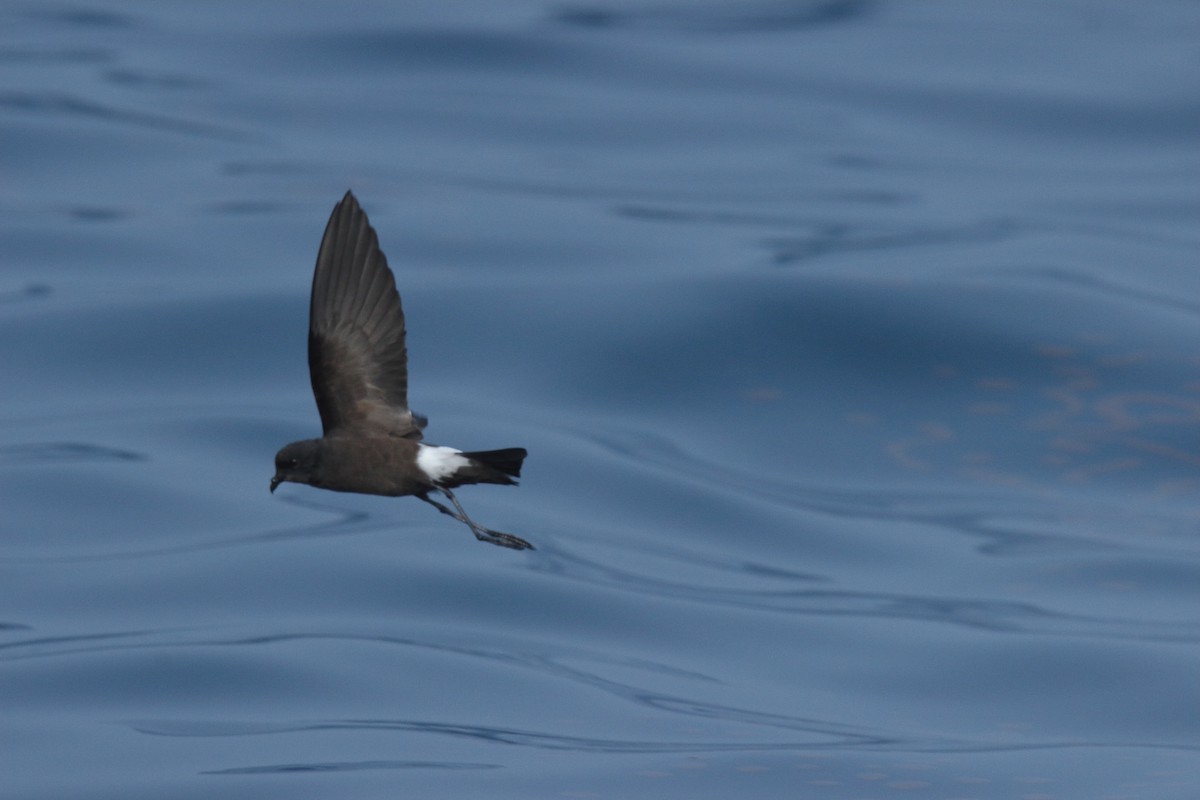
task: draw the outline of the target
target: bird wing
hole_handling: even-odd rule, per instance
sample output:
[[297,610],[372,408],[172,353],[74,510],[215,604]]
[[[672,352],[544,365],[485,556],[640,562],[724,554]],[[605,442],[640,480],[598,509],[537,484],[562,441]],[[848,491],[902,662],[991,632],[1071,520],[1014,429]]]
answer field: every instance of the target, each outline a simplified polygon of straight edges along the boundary
[[407,408],[407,362],[404,317],[394,278],[367,217],[350,191],[332,211],[319,249],[312,285],[308,350],[310,378],[325,434],[352,427],[364,427],[420,441],[425,420]]

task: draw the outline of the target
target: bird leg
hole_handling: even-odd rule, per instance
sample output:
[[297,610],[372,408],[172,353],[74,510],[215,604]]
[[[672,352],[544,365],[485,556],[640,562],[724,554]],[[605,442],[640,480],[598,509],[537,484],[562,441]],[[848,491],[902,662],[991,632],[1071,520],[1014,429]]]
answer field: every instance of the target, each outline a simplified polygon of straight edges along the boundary
[[469,518],[454,494],[448,488],[438,487],[440,491],[448,497],[453,504],[457,512],[424,494],[416,495],[421,499],[435,507],[441,512],[467,525],[478,540],[517,550],[528,549],[534,549],[530,543],[518,537],[505,533],[485,528]]

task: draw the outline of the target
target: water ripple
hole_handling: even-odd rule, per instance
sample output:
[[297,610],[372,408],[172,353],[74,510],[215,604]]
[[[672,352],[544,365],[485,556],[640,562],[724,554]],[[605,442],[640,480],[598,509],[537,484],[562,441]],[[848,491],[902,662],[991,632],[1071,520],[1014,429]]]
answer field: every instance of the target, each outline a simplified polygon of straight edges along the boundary
[[465,770],[498,769],[503,765],[484,763],[437,761],[372,760],[353,762],[317,762],[241,767],[202,771],[200,774],[213,775],[250,775],[331,772],[350,772],[368,770],[399,770],[424,769],[458,771]]
[[298,507],[335,514],[336,518],[331,521],[265,530],[182,544],[117,551],[113,550],[66,556],[16,556],[0,558],[0,563],[24,564],[53,563],[96,563],[160,557],[170,555],[204,552],[274,542],[357,534],[378,529],[381,523],[376,515],[290,495],[278,497],[278,501]]
[[552,19],[562,25],[587,29],[625,28],[660,31],[713,34],[768,33],[776,34],[855,21],[871,12],[877,4],[876,0],[791,0],[785,3],[774,0],[759,0],[730,5],[718,2],[675,4],[650,3],[620,11],[597,5],[572,5],[563,7],[554,12]]
[[892,593],[798,589],[784,590],[725,589],[706,583],[673,582],[636,573],[599,559],[589,559],[558,546],[543,547],[544,559],[530,568],[560,574],[585,584],[612,586],[650,596],[685,600],[699,604],[830,617],[840,616],[934,622],[1001,633],[1088,637],[1153,642],[1200,642],[1200,623],[1188,621],[1170,622],[1131,618],[1099,617],[1063,613],[1029,602]]
[[[428,734],[547,750],[602,753],[679,753],[777,751],[790,751],[832,746],[830,742],[822,739],[781,742],[768,741],[704,741],[664,740],[579,736],[520,728],[450,723],[427,720],[383,719],[332,719],[286,723],[266,723],[262,724],[195,722],[180,720],[144,720],[131,723],[132,729],[142,734],[170,737],[240,736],[329,731],[368,731]],[[882,746],[889,741],[885,738],[865,740],[859,738],[852,742],[856,747],[871,744]]]
[[263,136],[215,124],[180,119],[144,111],[119,108],[84,99],[70,93],[56,92],[9,91],[0,93],[0,107],[16,111],[44,114],[61,114],[71,117],[86,118],[148,130],[172,133],[230,142],[269,144]]
[[14,290],[0,291],[0,303],[18,302],[45,298],[50,296],[53,292],[52,287],[46,284],[40,283],[31,283],[19,289]]
[[885,250],[891,252],[900,248],[1003,241],[1011,239],[1021,232],[1023,227],[1011,218],[979,221],[958,226],[916,227],[891,230],[874,230],[844,223],[829,223],[817,226],[811,234],[801,237],[782,237],[769,240],[766,244],[776,265],[785,266],[834,254],[860,251]]
[[140,452],[80,442],[42,442],[0,446],[0,466],[13,465],[25,465],[52,462],[65,462],[76,463],[118,461],[148,461],[148,456]]

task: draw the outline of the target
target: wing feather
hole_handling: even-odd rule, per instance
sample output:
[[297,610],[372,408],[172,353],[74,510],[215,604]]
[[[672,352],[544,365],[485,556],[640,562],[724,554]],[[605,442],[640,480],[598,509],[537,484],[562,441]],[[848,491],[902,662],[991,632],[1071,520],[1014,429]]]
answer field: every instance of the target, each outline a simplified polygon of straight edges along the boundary
[[379,246],[377,236],[353,194],[348,192],[332,211],[319,250],[312,285],[308,354],[311,381],[325,436],[336,430],[363,426],[419,441],[424,420],[410,411],[407,399],[407,358],[403,310],[393,275]]

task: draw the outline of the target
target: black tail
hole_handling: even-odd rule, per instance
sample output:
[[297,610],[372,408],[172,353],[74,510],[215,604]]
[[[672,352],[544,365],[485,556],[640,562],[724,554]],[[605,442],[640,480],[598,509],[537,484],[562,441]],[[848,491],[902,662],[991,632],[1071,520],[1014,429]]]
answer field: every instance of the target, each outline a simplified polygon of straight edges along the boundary
[[520,477],[520,472],[523,460],[527,455],[527,451],[523,448],[507,448],[489,451],[465,452],[461,454],[465,457],[512,477]]

